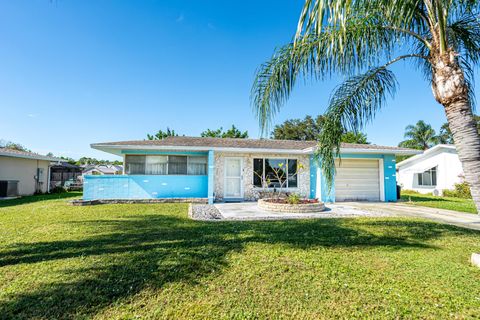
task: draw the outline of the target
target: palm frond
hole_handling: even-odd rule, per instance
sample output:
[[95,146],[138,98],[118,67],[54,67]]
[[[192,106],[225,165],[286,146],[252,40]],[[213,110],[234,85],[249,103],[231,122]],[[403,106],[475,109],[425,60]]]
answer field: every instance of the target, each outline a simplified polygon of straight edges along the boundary
[[361,130],[367,122],[371,121],[375,116],[376,112],[385,104],[387,97],[393,96],[396,90],[397,80],[392,72],[383,66],[378,68],[372,69],[362,75],[358,75],[350,78],[336,88],[329,102],[329,106],[324,119],[324,125],[321,133],[319,137],[318,146],[316,153],[317,158],[321,159],[321,166],[329,188],[331,187],[333,181],[335,169],[335,158],[339,156],[341,141],[341,134],[346,131],[352,131],[356,132]]
[[348,22],[344,30],[331,27],[325,28],[319,35],[307,35],[292,43],[278,49],[269,61],[261,65],[257,71],[251,93],[253,107],[263,132],[267,131],[273,118],[288,98],[299,76],[312,77],[317,80],[325,80],[333,74],[343,74],[349,76],[373,65],[379,64],[382,60],[390,58],[389,53],[405,35],[395,30],[383,27],[378,21],[367,18],[356,18]]

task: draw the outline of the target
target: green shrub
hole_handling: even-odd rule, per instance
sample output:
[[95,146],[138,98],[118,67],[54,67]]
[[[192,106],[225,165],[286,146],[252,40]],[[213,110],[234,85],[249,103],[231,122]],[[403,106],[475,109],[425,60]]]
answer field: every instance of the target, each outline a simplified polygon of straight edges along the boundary
[[296,204],[300,203],[301,198],[298,194],[294,193],[290,194],[289,194],[287,198],[287,202],[290,204]]
[[443,190],[443,195],[447,197],[453,197],[466,199],[470,199],[472,198],[470,188],[467,182],[461,182],[463,183],[459,183],[455,184],[454,190]]
[[67,192],[65,188],[61,186],[57,186],[55,187],[49,191],[51,192],[49,193],[63,193]]

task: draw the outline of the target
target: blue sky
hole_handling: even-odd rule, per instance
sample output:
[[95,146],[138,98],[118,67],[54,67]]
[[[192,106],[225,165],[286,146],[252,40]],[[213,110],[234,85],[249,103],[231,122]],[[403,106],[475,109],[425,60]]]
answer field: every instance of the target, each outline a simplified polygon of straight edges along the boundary
[[[197,135],[206,128],[229,127],[232,123],[243,130],[248,130],[251,137],[259,137],[258,125],[250,106],[250,89],[256,68],[271,56],[275,47],[289,42],[294,31],[303,0],[251,1],[192,1],[54,0],[0,0],[0,138],[21,143],[34,151],[78,158],[84,155],[107,159],[116,157],[90,149],[89,144],[95,142],[144,139],[147,134],[169,127],[184,135]],[[400,84],[398,94],[365,130],[372,144],[396,145],[402,140],[405,126],[423,118],[437,129],[445,120],[443,108],[434,101],[430,88],[419,73],[406,64],[399,64],[395,68]],[[316,115],[324,112],[331,90],[341,79],[335,79],[329,82],[300,84],[276,119],[277,124],[288,118],[302,118],[307,114]]]

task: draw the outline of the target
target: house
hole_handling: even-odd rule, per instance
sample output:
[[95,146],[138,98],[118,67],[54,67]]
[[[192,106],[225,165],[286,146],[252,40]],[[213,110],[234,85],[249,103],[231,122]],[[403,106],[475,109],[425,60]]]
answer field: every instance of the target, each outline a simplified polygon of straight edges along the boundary
[[407,159],[397,164],[398,173],[397,178],[403,189],[412,190],[422,193],[432,193],[436,195],[441,195],[444,189],[453,189],[455,184],[463,182],[463,171],[461,163],[457,154],[455,146],[441,144],[433,147],[420,154]]
[[0,148],[0,197],[7,197],[21,195],[30,195],[41,192],[42,193],[49,192],[50,188],[49,182],[51,163],[61,161],[61,159],[42,155],[34,153],[5,148]]
[[123,173],[123,166],[119,165],[101,164],[99,165],[88,165],[83,169],[82,174],[83,176],[88,175],[118,175]]
[[[396,201],[396,176],[395,155],[414,155],[420,151],[403,148],[354,144],[343,144],[341,150],[341,161],[337,161],[337,168],[333,187],[329,190],[314,155],[316,141],[298,141],[255,139],[208,138],[182,137],[170,137],[160,140],[127,141],[91,144],[92,148],[123,157],[125,168],[124,175],[110,176],[85,176],[84,185],[84,200],[103,199],[208,198],[208,202],[256,200],[264,189],[278,189],[282,183],[286,190],[311,198],[318,198],[325,202],[356,200],[381,201]],[[280,180],[275,178],[274,170],[284,172]],[[269,180],[267,187],[262,181]],[[297,167],[303,168],[297,173]]]

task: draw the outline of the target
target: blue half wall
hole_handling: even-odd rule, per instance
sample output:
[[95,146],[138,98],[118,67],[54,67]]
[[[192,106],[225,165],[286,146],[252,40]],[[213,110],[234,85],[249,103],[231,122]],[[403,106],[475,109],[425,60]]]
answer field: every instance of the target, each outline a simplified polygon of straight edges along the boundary
[[108,199],[144,199],[167,198],[208,198],[208,176],[170,175],[131,175],[99,176],[92,175],[90,176],[85,176],[84,183],[83,200]]

